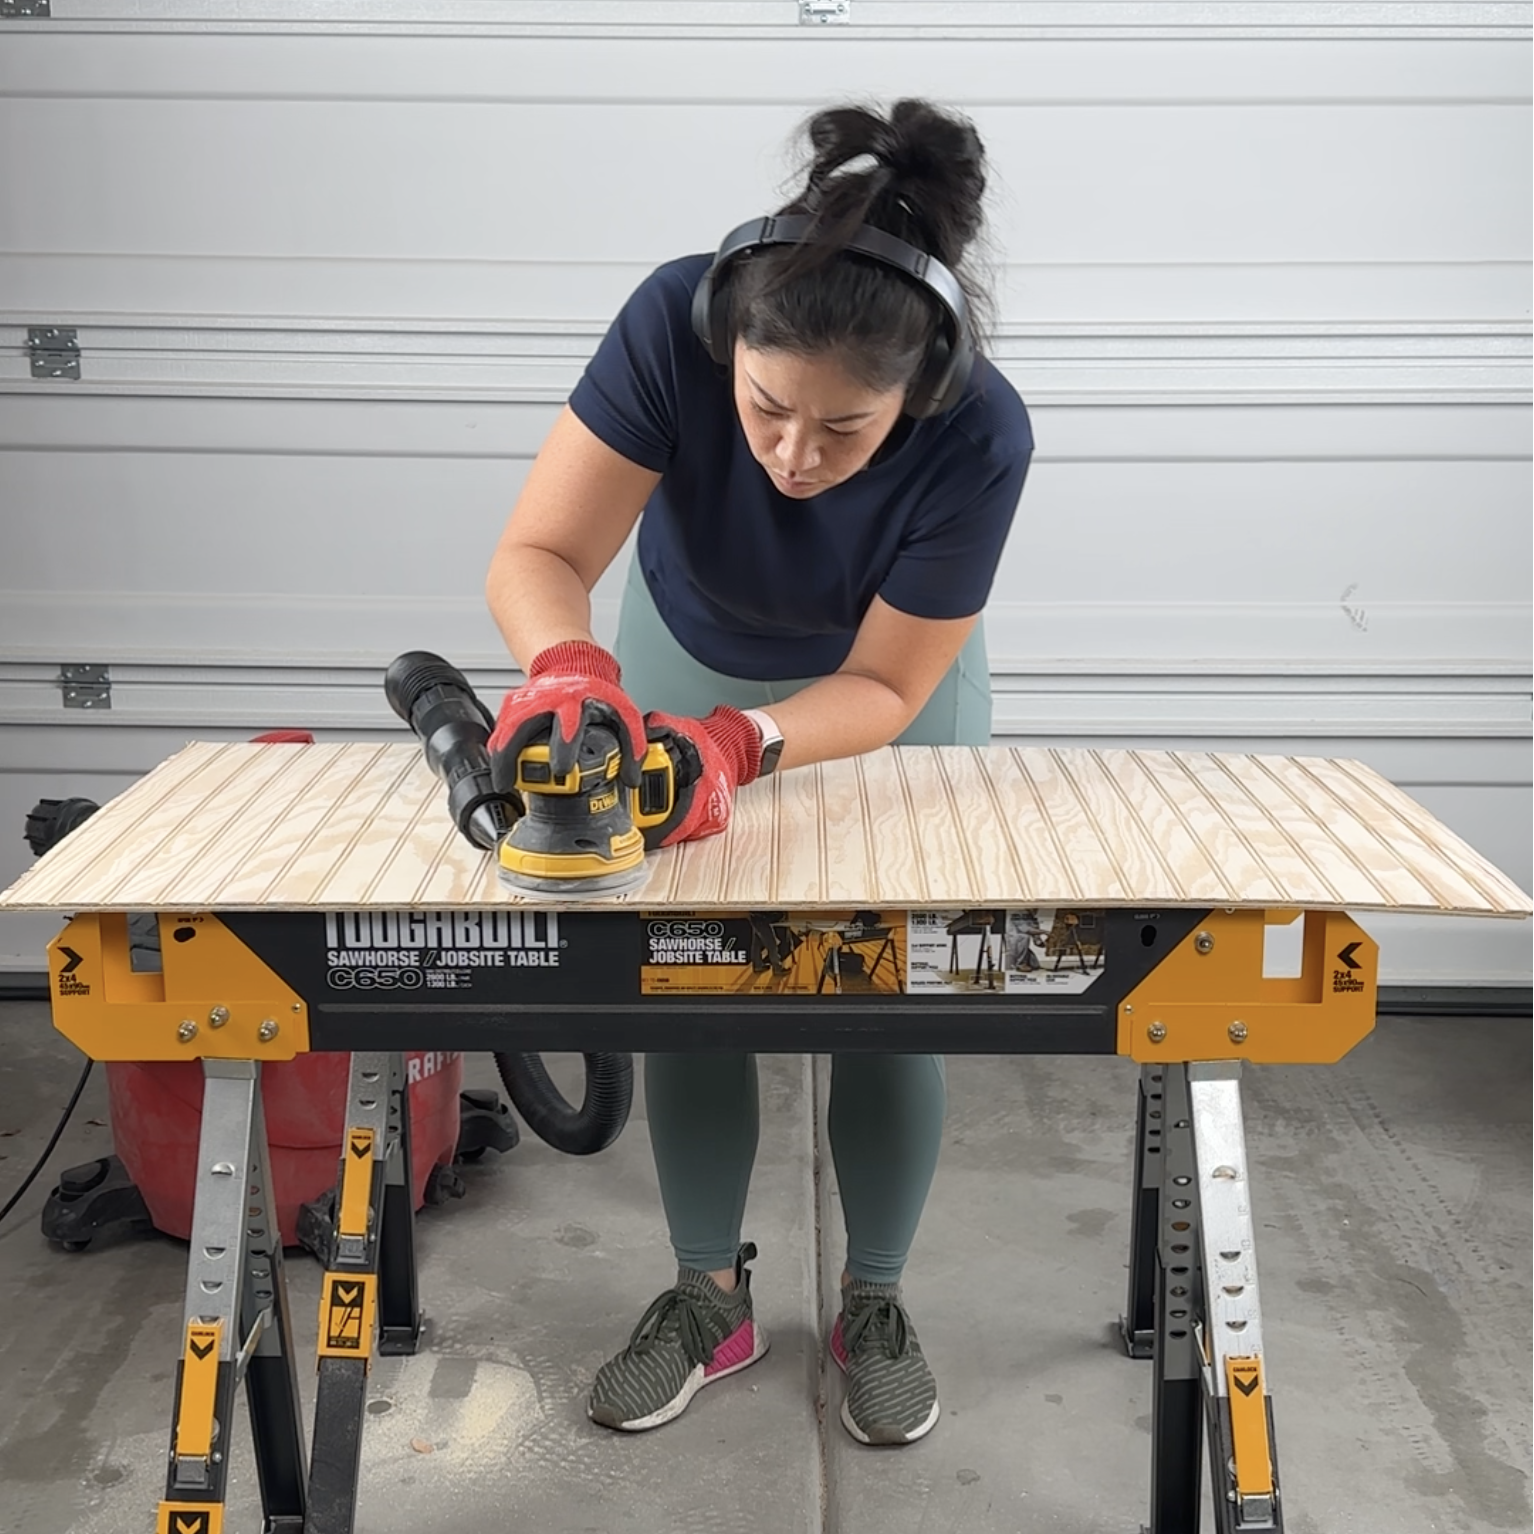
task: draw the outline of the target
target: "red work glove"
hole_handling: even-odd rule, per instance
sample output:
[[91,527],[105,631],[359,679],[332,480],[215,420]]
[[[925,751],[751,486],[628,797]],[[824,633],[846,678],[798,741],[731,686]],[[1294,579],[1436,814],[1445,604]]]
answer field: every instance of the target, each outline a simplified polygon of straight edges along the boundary
[[662,847],[719,833],[728,826],[735,790],[759,776],[762,752],[761,732],[753,721],[735,707],[719,706],[702,721],[653,711],[645,716],[648,740],[660,740],[670,748],[676,767],[675,809],[665,822],[647,833],[647,846]]
[[585,727],[597,723],[617,735],[622,759],[621,780],[631,788],[639,785],[645,742],[645,726],[637,707],[621,688],[618,661],[599,645],[584,641],[567,641],[542,650],[529,664],[527,684],[506,694],[488,744],[494,787],[503,792],[515,786],[517,759],[525,746],[548,736],[551,770],[562,777],[575,766]]

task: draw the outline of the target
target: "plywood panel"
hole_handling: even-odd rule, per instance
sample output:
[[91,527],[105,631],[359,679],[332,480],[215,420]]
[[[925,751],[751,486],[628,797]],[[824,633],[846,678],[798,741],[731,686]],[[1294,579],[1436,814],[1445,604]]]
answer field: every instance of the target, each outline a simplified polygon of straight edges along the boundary
[[[1475,891],[1473,896],[1491,904],[1527,902],[1527,896],[1516,883],[1452,832],[1444,840],[1447,828],[1428,811],[1385,778],[1355,761],[1327,763],[1327,779],[1332,791],[1350,803],[1358,803],[1361,813],[1375,821],[1388,814],[1395,832],[1391,840],[1391,849],[1426,870],[1424,879],[1450,880],[1458,884],[1461,878]],[[1422,852],[1418,855],[1411,846],[1412,837],[1421,838]]]
[[[242,756],[228,747],[193,744],[113,803],[111,816],[97,815],[102,824],[89,839],[69,838],[62,847],[72,871],[62,876],[62,899],[69,904],[67,892],[79,886],[91,890],[92,897],[116,904],[119,889],[152,859],[161,873],[183,874],[188,855],[199,850],[180,835],[181,828],[211,800],[217,799],[225,816],[238,815],[243,808],[245,786],[235,782],[242,769],[254,766],[257,758]],[[52,857],[37,864],[36,873],[47,880]]]
[[[1052,905],[1255,906],[1520,916],[1532,911],[1528,896],[1406,794],[1358,762],[1229,754],[909,746],[788,772],[744,789],[727,833],[654,855],[645,888],[603,903],[658,909],[913,907]],[[447,817],[445,795],[414,744],[281,746],[197,743],[185,748],[104,808],[0,896],[0,906],[16,910],[436,907],[562,903],[517,895],[500,886],[492,859],[462,841]]]
[[[782,785],[788,781],[786,774],[765,780],[760,793],[743,793],[735,800],[735,826],[729,837],[730,857],[729,868],[719,864],[719,888],[726,888],[726,876],[737,890],[772,890],[774,870],[778,861],[778,826],[784,812],[782,805]],[[659,876],[649,883],[658,895]],[[764,897],[762,907],[772,909],[773,901]]]
[[[1074,879],[1061,834],[1050,819],[1031,775],[1025,770],[1023,758],[1030,753],[1011,751],[988,757],[986,776],[997,804],[997,819],[1014,855],[1023,887],[1053,892],[1068,902],[1075,898]],[[1041,903],[1054,903],[1041,895]]]
[[1292,804],[1300,807],[1313,825],[1308,832],[1302,827],[1295,833],[1313,864],[1334,866],[1339,850],[1350,864],[1339,870],[1338,882],[1348,887],[1356,874],[1367,880],[1388,899],[1397,904],[1420,904],[1427,901],[1451,905],[1477,894],[1461,878],[1417,878],[1411,851],[1399,828],[1391,846],[1376,829],[1377,807],[1354,814],[1345,798],[1329,791],[1329,766],[1277,759],[1270,762],[1234,763],[1231,769],[1244,788],[1273,818],[1282,815]]
[[1177,900],[1224,905],[1236,897],[1223,863],[1216,860],[1216,852],[1191,827],[1186,816],[1187,798],[1180,803],[1176,784],[1141,761],[1139,752],[1127,750],[1096,751],[1104,777],[1112,784],[1134,829],[1153,846],[1170,890],[1175,890]]
[[267,904],[278,888],[284,888],[316,839],[333,833],[332,818],[339,806],[356,803],[358,787],[376,767],[387,747],[375,747],[370,751],[318,746],[305,748],[298,756],[313,765],[305,792],[262,828],[259,840],[237,863],[224,869],[224,882],[218,887],[217,898],[234,906]]
[[1071,753],[1015,749],[1011,755],[1018,774],[1017,785],[1026,792],[1024,802],[1035,808],[1059,849],[1067,889],[1060,893],[1069,900],[1086,900],[1088,889],[1102,890],[1105,899],[1128,899],[1133,894],[1125,885],[1113,848],[1104,841],[1101,826],[1080,799],[1061,766]]
[[[1240,872],[1229,877],[1235,890],[1262,888],[1322,903],[1372,902],[1381,899],[1379,890],[1356,872],[1341,850],[1327,845],[1317,846],[1318,858],[1308,857],[1306,845],[1327,831],[1296,812],[1272,816],[1243,787],[1237,761],[1215,752],[1171,753],[1174,771],[1185,776],[1204,804],[1203,836],[1211,846],[1223,849],[1227,862],[1235,861]],[[1251,858],[1251,869],[1241,863],[1238,848]]]
[[977,891],[1018,888],[1022,875],[1006,829],[1009,818],[985,770],[984,754],[967,747],[946,751],[932,750],[932,761],[940,776],[944,801],[953,823],[967,828],[962,843],[970,882]]
[[[768,904],[772,905],[799,906],[824,903],[825,845],[825,817],[822,805],[824,775],[837,764],[822,764],[784,775],[776,788],[781,802]],[[761,897],[755,890],[747,896]]]
[[724,900],[729,889],[735,861],[733,838],[713,837],[683,844],[656,858],[656,870],[651,882],[656,882],[668,865],[672,863],[670,903],[679,905],[698,904],[709,905]]
[[875,906],[889,903],[892,888],[916,892],[924,902],[929,888],[924,861],[911,821],[906,782],[898,772],[869,771],[869,757],[859,757],[851,763],[860,784],[860,797],[865,817],[864,827],[869,847],[869,859],[873,869],[871,885],[864,898]]
[[[304,779],[312,776],[312,765],[306,755],[290,746],[273,746],[238,764],[240,803],[232,814],[221,783],[216,781],[192,811],[181,820],[174,833],[160,843],[166,858],[187,857],[182,876],[193,886],[217,885],[242,862],[308,785]],[[127,905],[152,899],[159,888],[160,874],[153,862],[132,868],[116,887],[115,896]],[[135,837],[126,839],[124,851],[132,855]]]
[[1075,797],[1092,818],[1101,848],[1110,856],[1122,885],[1141,896],[1165,900],[1187,900],[1187,889],[1165,857],[1127,788],[1113,775],[1097,752],[1086,750],[1061,763],[1061,771]]
[[[111,849],[99,834],[87,839],[75,833],[49,852],[46,858],[27,872],[28,886],[41,909],[57,908],[69,904],[66,891],[80,882],[84,873],[89,870],[91,890],[100,892],[109,876]],[[196,774],[216,745],[193,745],[174,755],[148,776],[140,779],[111,802],[111,825],[125,830],[149,815]]]
[[[436,786],[427,773],[424,784],[415,773],[421,755],[415,748],[394,746],[381,749],[375,746],[354,751],[360,770],[345,796],[325,806],[323,818],[269,890],[261,904],[298,908],[323,902],[322,890],[337,865],[349,859],[357,847],[371,845],[376,831],[376,819],[386,804],[407,792],[406,784],[415,781],[414,800],[429,796]],[[166,890],[176,888],[175,876],[167,869]],[[444,821],[448,819],[444,800],[440,807]],[[351,747],[331,748],[350,752]]]
[[[355,892],[361,904],[388,904],[375,899],[375,892],[387,873],[397,865],[403,846],[415,837],[421,817],[440,807],[433,803],[438,789],[418,752],[391,787],[381,781],[367,786],[377,799],[342,854],[323,875],[311,900],[317,903],[330,903],[334,893]],[[436,818],[437,836],[430,842],[433,856],[443,840],[440,812]],[[421,847],[417,844],[406,868],[414,867],[419,877]]]

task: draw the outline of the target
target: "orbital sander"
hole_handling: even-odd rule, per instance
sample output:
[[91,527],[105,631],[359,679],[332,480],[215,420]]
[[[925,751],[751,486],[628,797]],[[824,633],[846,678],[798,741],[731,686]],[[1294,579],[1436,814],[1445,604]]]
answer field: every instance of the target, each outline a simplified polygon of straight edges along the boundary
[[495,786],[487,744],[496,722],[460,671],[438,655],[417,651],[398,656],[385,673],[385,693],[392,708],[421,740],[429,766],[448,788],[449,811],[460,831],[473,845],[496,853],[500,880],[515,891],[576,899],[608,896],[638,888],[646,880],[645,855],[660,839],[700,768],[673,738],[648,741],[639,785],[630,789],[621,782],[621,747],[616,733],[598,724],[584,729],[573,768],[561,775],[554,773],[548,737],[521,748],[513,776],[503,764],[501,789]]

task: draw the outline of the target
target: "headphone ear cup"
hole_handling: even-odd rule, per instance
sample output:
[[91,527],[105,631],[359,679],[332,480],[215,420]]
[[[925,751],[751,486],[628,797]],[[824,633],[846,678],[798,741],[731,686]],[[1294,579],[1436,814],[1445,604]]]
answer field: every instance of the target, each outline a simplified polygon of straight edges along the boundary
[[693,331],[716,362],[721,360],[716,352],[713,330],[714,282],[715,265],[711,264],[700,278],[694,290],[691,306],[691,322]]
[[727,274],[721,273],[720,279],[713,283],[710,305],[710,337],[708,345],[711,357],[721,366],[729,366],[733,359],[729,322],[730,301]]
[[960,333],[957,346],[953,344],[945,327],[934,341],[907,398],[905,414],[915,419],[925,419],[945,413],[959,402],[968,383],[973,364],[973,353],[967,334]]
[[713,361],[727,366],[731,359],[728,323],[728,285],[725,264],[716,260],[705,272],[695,287],[691,307],[691,321],[693,330]]

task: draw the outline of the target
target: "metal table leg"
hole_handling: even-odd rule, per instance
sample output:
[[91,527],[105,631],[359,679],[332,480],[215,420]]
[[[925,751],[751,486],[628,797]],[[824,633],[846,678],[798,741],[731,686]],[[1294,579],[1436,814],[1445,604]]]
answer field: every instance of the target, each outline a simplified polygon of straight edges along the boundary
[[183,1356],[177,1372],[173,1429],[165,1498],[158,1509],[157,1534],[221,1534],[234,1396],[242,1380],[246,1387],[266,1534],[295,1534],[305,1526],[306,1484],[300,1407],[279,1235],[271,1197],[270,1163],[259,1088],[260,1066],[256,1062],[207,1060],[185,1306]]
[[1127,1306],[1119,1319],[1119,1334],[1126,1352],[1131,1358],[1150,1359],[1154,1355],[1156,1262],[1163,1153],[1163,1072],[1160,1066],[1143,1066],[1138,1084]]
[[1217,1534],[1282,1534],[1283,1526],[1271,1405],[1266,1391],[1252,1213],[1239,1088],[1239,1061],[1166,1065],[1162,1073],[1164,1164],[1156,1218],[1155,1379],[1151,1520],[1147,1534],[1194,1534],[1199,1525],[1201,1437],[1207,1423],[1213,1524]]
[[318,1345],[318,1380],[305,1534],[353,1534],[368,1372],[381,1319],[383,1330],[381,1352],[413,1353],[420,1333],[413,1237],[413,1201],[410,1183],[408,1105],[403,1059],[399,1053],[357,1052],[351,1056],[331,1263],[322,1283]]
[[1254,1229],[1239,1084],[1240,1062],[1190,1063],[1187,1072],[1197,1166],[1204,1287],[1199,1330],[1216,1528],[1223,1534],[1282,1531],[1271,1406],[1265,1382]]
[[1195,1309],[1200,1280],[1197,1226],[1196,1170],[1185,1067],[1179,1064],[1163,1068],[1164,1146],[1160,1158],[1163,1164],[1156,1231],[1153,1431],[1150,1534],[1196,1534],[1199,1524],[1202,1382],[1195,1330]]

